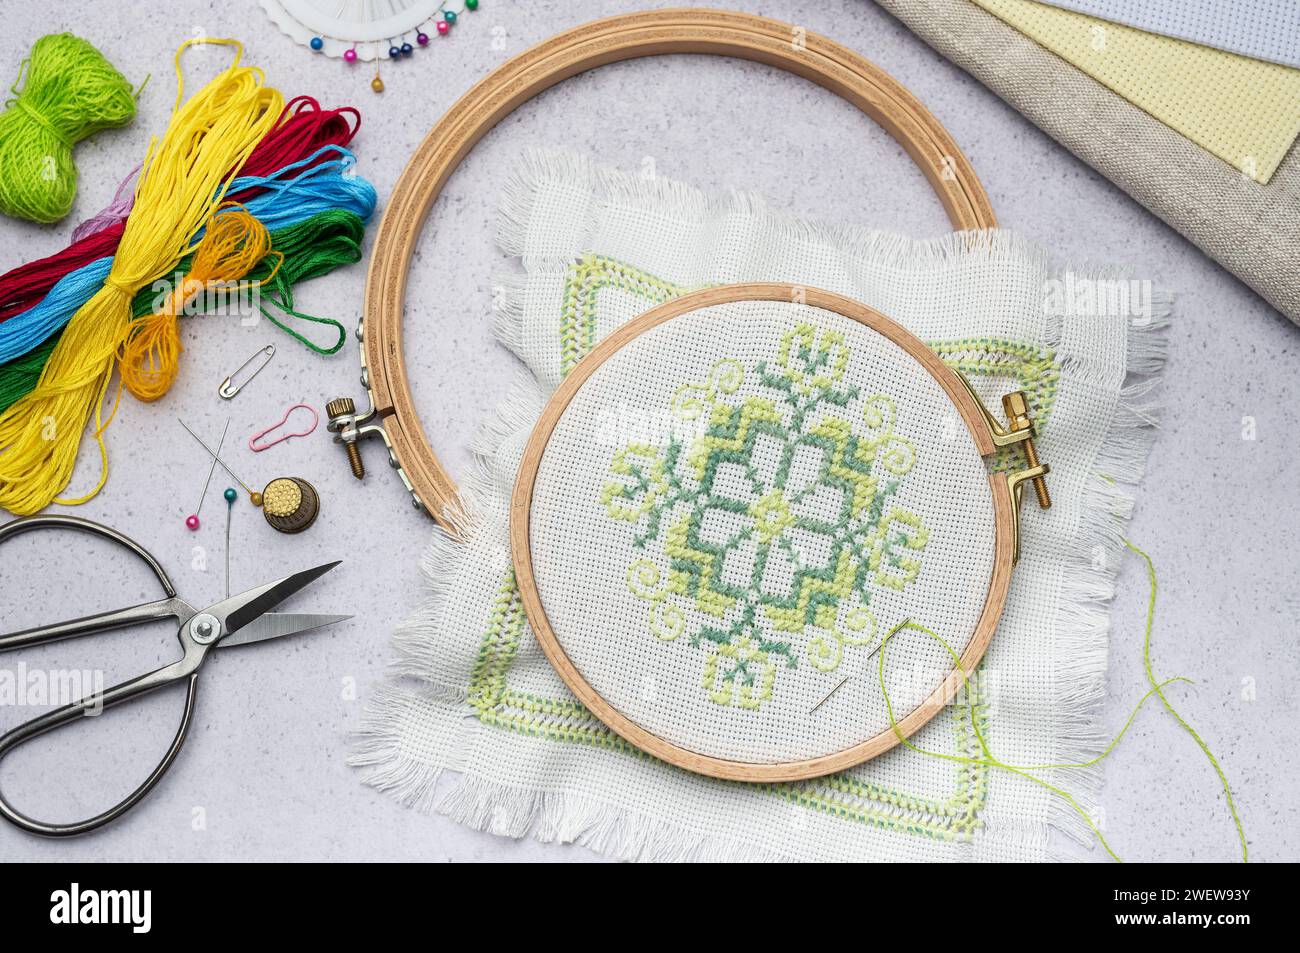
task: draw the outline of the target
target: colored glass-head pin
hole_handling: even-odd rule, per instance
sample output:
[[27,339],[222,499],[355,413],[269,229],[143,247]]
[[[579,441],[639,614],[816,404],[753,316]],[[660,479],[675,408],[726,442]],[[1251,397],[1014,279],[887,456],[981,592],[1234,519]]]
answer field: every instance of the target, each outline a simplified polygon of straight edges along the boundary
[[[200,525],[200,516],[203,500],[206,495],[218,458],[214,453],[213,458],[196,511],[185,519],[186,526],[192,531],[196,531]],[[229,427],[230,422],[228,418],[218,446],[219,452]]]

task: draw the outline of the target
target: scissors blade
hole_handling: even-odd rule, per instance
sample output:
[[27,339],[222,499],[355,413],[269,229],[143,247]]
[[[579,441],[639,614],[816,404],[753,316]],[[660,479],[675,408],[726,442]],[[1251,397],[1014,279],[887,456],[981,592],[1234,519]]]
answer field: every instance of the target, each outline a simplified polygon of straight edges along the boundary
[[337,566],[341,561],[337,561],[294,573],[274,582],[240,593],[208,607],[205,611],[214,616],[223,624],[224,640],[272,609],[287,598]]
[[353,618],[352,615],[268,612],[262,615],[242,628],[236,633],[227,637],[217,644],[219,648],[245,645],[309,631]]

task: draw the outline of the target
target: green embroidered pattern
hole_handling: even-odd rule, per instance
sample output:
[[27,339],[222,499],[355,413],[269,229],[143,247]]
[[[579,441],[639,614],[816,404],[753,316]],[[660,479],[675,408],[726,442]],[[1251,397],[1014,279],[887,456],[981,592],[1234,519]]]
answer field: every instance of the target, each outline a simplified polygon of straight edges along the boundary
[[[653,760],[608,729],[583,706],[569,697],[548,697],[511,688],[508,682],[527,623],[512,569],[504,574],[492,609],[485,623],[478,657],[467,691],[469,704],[481,724],[554,743],[588,745],[643,760]],[[750,787],[798,806],[849,822],[947,842],[968,842],[982,825],[981,815],[988,796],[988,767],[953,763],[952,785],[945,797],[926,797],[864,781],[865,768],[806,781]],[[982,379],[1005,379],[1026,392],[1040,434],[1049,427],[1061,367],[1052,351],[1005,339],[974,338],[926,342],[951,366],[965,374],[974,383]],[[602,287],[615,287],[641,296],[648,307],[692,289],[667,283],[627,264],[590,253],[568,270],[560,318],[564,374],[596,341],[597,294]],[[970,723],[974,716],[984,737],[996,743],[979,670],[972,677],[970,693],[952,703],[947,721],[952,731],[952,753],[973,758],[980,754]]]
[[593,347],[597,340],[597,305],[599,292],[606,288],[615,288],[644,299],[651,304],[657,304],[682,295],[694,289],[664,281],[620,261],[604,256],[587,253],[569,267],[566,276],[560,320],[561,374],[566,375],[575,363]]
[[[470,707],[483,725],[551,742],[586,745],[649,761],[653,759],[615,734],[575,700],[551,698],[509,688],[508,678],[527,625],[513,571],[504,574],[483,635],[467,694]],[[862,780],[857,769],[799,782],[754,785],[750,788],[800,807],[856,823],[951,842],[967,842],[982,825],[980,815],[986,799],[988,767],[954,763],[953,787],[945,798],[920,797]],[[982,680],[978,672],[971,678],[970,689],[952,703],[947,720],[953,732],[953,753],[969,758],[981,755],[970,723],[973,714],[984,737],[990,737]]]
[[[982,377],[1011,379],[1015,386],[998,390],[1020,389],[1026,393],[1038,433],[1043,433],[1048,428],[1056,397],[1060,376],[1060,366],[1054,351],[1004,339],[969,338],[925,342],[950,366],[963,374],[973,383]],[[1020,468],[1024,463],[1019,450],[1014,447],[999,448],[991,459],[995,470],[1004,471]]]
[[[841,381],[851,353],[842,334],[799,323],[784,334],[776,358],[747,369],[735,360],[718,361],[705,382],[682,385],[671,402],[674,417],[698,424],[688,447],[674,436],[661,448],[637,442],[615,452],[599,501],[610,518],[633,524],[633,545],[648,555],[633,560],[626,575],[630,592],[649,604],[648,629],[657,638],[673,642],[687,631],[685,609],[693,608],[707,620],[688,635],[689,645],[706,649],[701,685],[710,701],[754,711],[772,697],[779,667],[795,668],[801,655],[821,671],[839,667],[847,647],[875,644],[878,624],[869,607],[872,586],[901,590],[917,578],[929,533],[918,516],[889,502],[916,460],[912,443],[895,432],[896,408],[889,396],[867,396],[856,424],[846,410],[860,392]],[[762,386],[766,396],[733,397],[747,378]]]
[[[614,288],[643,298],[647,308],[696,289],[667,282],[629,264],[604,256],[588,253],[567,269],[560,314],[561,370],[563,376],[597,341],[598,295],[603,288]],[[927,341],[928,345],[949,365],[974,381],[982,377],[1007,377],[1026,392],[1038,432],[1043,432],[1049,424],[1059,380],[1059,364],[1052,350],[1004,339],[965,338]],[[1017,460],[1015,448],[1002,448],[994,458],[997,469],[1009,469]]]

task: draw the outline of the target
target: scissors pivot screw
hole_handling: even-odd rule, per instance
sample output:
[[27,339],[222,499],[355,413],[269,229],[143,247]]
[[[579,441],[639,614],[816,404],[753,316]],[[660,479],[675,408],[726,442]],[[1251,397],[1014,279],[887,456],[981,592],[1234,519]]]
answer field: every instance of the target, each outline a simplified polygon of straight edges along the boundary
[[191,623],[191,635],[197,643],[205,645],[214,641],[221,632],[221,624],[213,615],[202,613],[194,617]]

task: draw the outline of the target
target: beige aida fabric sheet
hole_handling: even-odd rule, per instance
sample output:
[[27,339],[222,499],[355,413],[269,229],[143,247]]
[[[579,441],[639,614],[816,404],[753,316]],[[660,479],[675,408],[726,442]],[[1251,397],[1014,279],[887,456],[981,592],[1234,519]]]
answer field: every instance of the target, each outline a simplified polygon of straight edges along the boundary
[[981,6],[1084,71],[1147,112],[1261,184],[1266,184],[1300,131],[1300,70],[1291,68],[1136,29],[1029,0],[975,0]]
[[[409,804],[493,833],[583,844],[617,857],[642,859],[1043,860],[1057,855],[1051,829],[1087,841],[1088,827],[1059,797],[1008,772],[896,750],[847,772],[795,784],[747,785],[714,781],[652,760],[612,733],[575,700],[544,658],[523,614],[508,546],[509,498],[525,443],[547,396],[595,343],[655,304],[703,286],[759,279],[822,287],[863,301],[899,321],[967,377],[990,405],[1011,388],[1027,392],[1052,469],[1054,507],[1025,509],[1024,548],[1002,619],[973,687],[913,737],[926,749],[965,758],[978,754],[974,722],[999,758],[1018,765],[1078,762],[1098,754],[1107,734],[1097,722],[1106,664],[1109,596],[1155,413],[1148,391],[1162,364],[1166,298],[1120,271],[1053,267],[1045,251],[1004,231],[917,240],[789,218],[750,193],[711,197],[680,183],[623,175],[572,155],[529,153],[501,203],[500,244],[523,267],[499,278],[498,337],[527,367],[475,444],[480,466],[465,494],[470,515],[457,542],[438,532],[424,559],[430,594],[395,636],[397,679],[373,693],[354,758],[371,783]],[[658,615],[654,572],[633,572],[635,533],[648,534],[645,554],[658,559],[671,527],[655,535],[638,474],[678,431],[639,430],[649,405],[685,392],[726,417],[733,400],[798,381],[818,400],[840,382],[808,367],[846,366],[870,341],[826,336],[825,314],[791,324],[787,316],[751,336],[723,335],[737,365],[705,366],[677,341],[666,358],[637,348],[608,381],[610,400],[579,408],[540,487],[548,509],[539,577],[548,605],[564,603],[583,625],[595,615],[626,616],[620,642],[661,658],[654,680],[631,683],[603,645],[587,641],[587,671],[664,732],[686,740],[702,726],[676,720],[669,698],[713,724],[749,718],[772,732],[706,733],[732,753],[771,759],[844,739],[780,735],[782,706],[804,707],[813,660],[846,675],[866,675],[851,643],[838,657],[818,627],[793,619],[781,634],[794,665],[773,672],[740,640],[711,646],[672,628],[696,622],[689,612]],[[954,559],[979,507],[952,521],[941,471],[898,450],[896,473],[903,558],[881,562],[901,586],[927,586],[926,559]],[[771,424],[781,446],[841,415],[849,425],[908,438],[913,454],[960,456],[960,448],[938,446],[933,398],[918,381],[884,376],[881,394],[839,394],[844,409]],[[756,442],[733,474],[727,492],[772,549],[803,547],[784,518],[804,503],[831,513],[828,497],[803,496],[804,478],[778,472]],[[606,535],[612,572],[572,579],[582,554],[571,541],[594,531]],[[1090,810],[1101,778],[1096,767],[1047,775]],[[824,592],[825,617],[852,619],[854,594]],[[933,607],[968,621],[969,606],[936,592]],[[706,321],[694,329],[713,349],[721,332]],[[699,467],[710,463],[707,442],[687,452]],[[724,677],[743,661],[755,678]],[[801,335],[798,349],[782,349],[787,334]],[[688,499],[674,513],[693,519]],[[444,770],[460,776],[439,787]]]
[[1293,145],[1266,186],[1259,184],[1143,111],[1077,68],[969,0],[875,0],[940,53],[970,73],[1025,116],[1217,260],[1295,322],[1300,323],[1300,152]]

